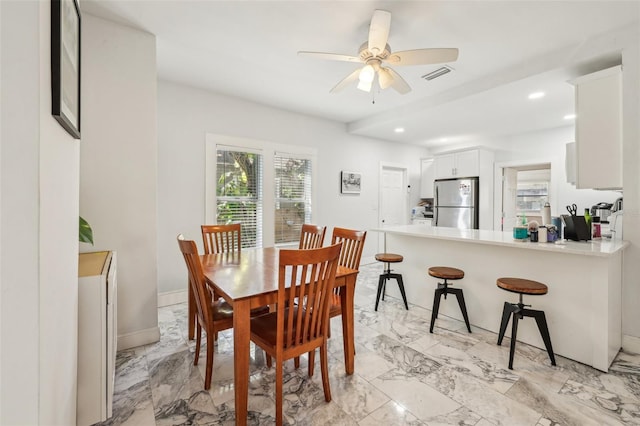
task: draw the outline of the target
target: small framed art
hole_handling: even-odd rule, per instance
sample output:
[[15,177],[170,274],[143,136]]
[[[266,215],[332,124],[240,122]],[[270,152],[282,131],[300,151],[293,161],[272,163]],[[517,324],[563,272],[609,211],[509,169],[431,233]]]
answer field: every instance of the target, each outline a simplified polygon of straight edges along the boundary
[[80,81],[81,17],[77,0],[51,0],[51,74],[52,96],[52,114],[62,127],[76,139],[80,139]]
[[357,172],[347,171],[341,171],[341,194],[360,194],[361,190],[361,173]]

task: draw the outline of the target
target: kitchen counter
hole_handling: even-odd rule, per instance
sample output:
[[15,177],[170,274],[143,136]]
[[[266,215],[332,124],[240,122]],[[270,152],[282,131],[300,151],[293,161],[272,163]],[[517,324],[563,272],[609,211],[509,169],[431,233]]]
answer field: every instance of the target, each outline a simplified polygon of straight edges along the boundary
[[[405,261],[394,265],[394,270],[403,275],[408,302],[428,310],[432,309],[434,292],[438,280],[427,275],[427,268],[431,266],[450,266],[465,270],[465,278],[452,284],[463,289],[471,324],[498,333],[504,301],[516,303],[519,296],[496,287],[496,279],[500,277],[518,277],[539,281],[548,285],[549,293],[542,296],[524,296],[524,303],[533,305],[532,309],[545,310],[555,354],[575,360],[605,371],[621,347],[622,340],[621,317],[622,259],[628,242],[616,240],[605,240],[590,242],[535,243],[515,241],[510,233],[482,230],[465,230],[417,225],[407,225],[374,229],[384,233],[385,251],[402,254]],[[518,340],[545,350],[535,322],[529,319],[519,323]],[[460,310],[454,298],[440,302],[440,314],[462,320]],[[400,297],[396,286],[387,286],[387,295]],[[509,348],[503,344],[506,355]],[[443,332],[434,328],[434,333]],[[515,369],[518,363],[516,355]]]
[[510,247],[518,249],[549,251],[555,253],[566,253],[582,255],[608,257],[624,249],[630,244],[626,241],[605,239],[578,242],[574,241],[558,241],[554,243],[541,243],[515,240],[511,232],[506,232],[487,230],[462,230],[454,228],[438,227],[428,227],[412,225],[403,225],[380,228],[372,230],[391,234],[456,241],[463,241],[475,244],[484,244]]

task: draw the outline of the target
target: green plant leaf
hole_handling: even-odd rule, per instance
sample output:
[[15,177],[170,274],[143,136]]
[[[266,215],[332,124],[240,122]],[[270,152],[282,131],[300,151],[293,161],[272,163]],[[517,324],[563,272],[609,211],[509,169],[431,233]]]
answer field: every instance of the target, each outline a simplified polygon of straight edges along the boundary
[[86,220],[79,216],[79,241],[89,243],[93,245],[93,233],[91,227]]

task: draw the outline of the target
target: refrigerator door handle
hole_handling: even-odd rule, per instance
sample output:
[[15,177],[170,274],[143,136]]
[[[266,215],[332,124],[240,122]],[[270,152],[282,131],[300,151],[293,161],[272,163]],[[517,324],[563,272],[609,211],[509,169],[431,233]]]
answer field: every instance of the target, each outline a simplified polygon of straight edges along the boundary
[[439,191],[439,187],[436,183],[435,188],[435,197],[434,210],[433,215],[434,213],[433,220],[434,226],[438,226],[438,220],[439,200],[439,195],[438,197]]

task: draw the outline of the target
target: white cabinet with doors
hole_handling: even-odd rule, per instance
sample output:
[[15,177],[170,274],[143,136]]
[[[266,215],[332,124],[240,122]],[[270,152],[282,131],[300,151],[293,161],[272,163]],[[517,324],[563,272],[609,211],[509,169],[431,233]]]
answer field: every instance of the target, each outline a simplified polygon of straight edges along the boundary
[[575,86],[576,123],[575,127],[576,141],[576,188],[581,189],[591,188],[596,189],[622,189],[622,72],[621,65],[611,68],[577,78],[572,82]]
[[476,149],[470,150],[440,155],[434,157],[435,165],[435,178],[438,179],[450,178],[469,177],[479,176],[480,170],[481,150]]
[[435,173],[434,158],[426,158],[421,160],[421,177],[420,198],[433,198]]

